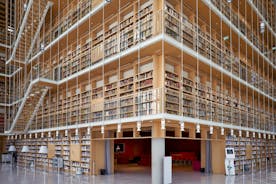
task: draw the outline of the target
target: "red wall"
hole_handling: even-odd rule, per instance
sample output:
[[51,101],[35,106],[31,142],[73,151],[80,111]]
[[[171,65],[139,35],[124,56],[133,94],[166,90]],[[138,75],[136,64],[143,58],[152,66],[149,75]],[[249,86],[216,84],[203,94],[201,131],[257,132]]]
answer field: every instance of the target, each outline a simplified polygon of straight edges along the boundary
[[127,164],[129,160],[133,160],[134,157],[150,157],[151,153],[151,140],[149,139],[139,139],[133,140],[135,139],[132,139],[128,140],[117,140],[116,139],[115,144],[120,143],[124,144],[124,152],[122,153],[115,153],[115,157],[119,158],[117,160],[118,164]]
[[166,139],[166,150],[165,152],[166,156],[169,156],[171,152],[194,152],[199,160],[200,160],[200,141],[198,140],[180,140],[170,139]]
[[[142,165],[148,165],[150,161],[151,153],[151,139],[131,139],[129,140],[117,140],[116,139],[115,144],[119,143],[123,143],[124,145],[124,152],[122,153],[115,153],[115,156],[117,159],[118,164],[126,164],[135,157],[141,157],[142,163]],[[195,153],[199,159],[200,157],[200,141],[194,140],[182,140],[170,139],[166,139],[166,149],[165,153],[168,157],[169,156],[171,152],[195,152]]]

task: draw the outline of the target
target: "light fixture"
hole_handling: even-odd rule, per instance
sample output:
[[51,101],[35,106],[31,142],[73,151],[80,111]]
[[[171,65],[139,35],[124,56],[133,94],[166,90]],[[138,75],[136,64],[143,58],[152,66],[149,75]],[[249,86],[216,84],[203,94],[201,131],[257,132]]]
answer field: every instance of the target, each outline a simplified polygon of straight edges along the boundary
[[65,137],[68,137],[68,130],[66,128],[65,133]]
[[17,140],[17,135],[15,135],[15,139]]
[[24,10],[25,12],[27,9],[27,4],[25,2],[23,6]]
[[7,28],[7,31],[12,33],[13,32],[15,31],[11,28]]
[[265,31],[265,23],[264,22],[260,22],[260,33],[264,33]]
[[239,137],[242,137],[242,130],[239,130]]
[[138,121],[137,124],[137,130],[138,132],[141,131],[141,121]]
[[56,137],[59,137],[59,132],[60,131],[56,130]]
[[248,139],[249,135],[249,131],[246,131],[246,136]]
[[11,152],[16,152],[16,149],[14,145],[10,145],[8,151]]
[[266,138],[266,134],[264,132],[263,137],[265,140]]
[[24,135],[24,139],[26,139],[27,135],[25,133]]
[[221,135],[224,135],[224,127],[221,127]]
[[101,134],[104,134],[104,126],[102,124],[101,129]]
[[161,130],[165,130],[165,119],[163,117],[161,120]]
[[21,152],[24,153],[30,152],[29,151],[29,146],[28,145],[24,145],[22,148]]
[[255,138],[255,132],[253,132],[252,135],[253,138]]
[[180,131],[183,132],[185,128],[184,122],[180,122]]
[[269,133],[268,135],[268,139],[270,140],[271,139],[271,135]]
[[76,129],[75,130],[75,136],[78,136],[79,134],[78,128]]
[[210,134],[213,134],[213,126],[210,126]]
[[87,135],[90,135],[91,131],[90,127],[88,127],[87,130]]
[[261,133],[259,131],[258,136],[258,138],[261,139]]
[[35,133],[35,139],[37,139],[37,133]]
[[231,136],[234,136],[234,130],[232,128],[230,131]]
[[48,137],[51,138],[51,132],[48,132]]
[[198,123],[196,126],[196,133],[200,133],[200,125]]
[[233,1],[231,0],[227,0],[228,3],[231,3]]
[[117,126],[117,132],[120,133],[121,131],[121,126],[120,122]]
[[227,41],[229,38],[229,36],[224,36],[223,39],[225,41]]
[[43,42],[42,44],[41,42],[40,46],[40,50],[43,51],[45,47]]
[[43,145],[41,147],[40,145],[39,153],[42,154],[47,154],[48,152],[47,146]]
[[41,138],[44,138],[44,132],[41,132]]

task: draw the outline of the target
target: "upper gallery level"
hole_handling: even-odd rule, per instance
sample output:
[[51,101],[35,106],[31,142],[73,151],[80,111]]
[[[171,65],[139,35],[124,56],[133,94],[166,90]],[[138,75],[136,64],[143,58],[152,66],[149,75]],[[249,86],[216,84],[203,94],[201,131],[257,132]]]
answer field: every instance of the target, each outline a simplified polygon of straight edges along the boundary
[[[84,18],[80,14],[75,22],[68,24],[69,17],[67,21],[54,21],[59,23],[57,27],[57,33],[53,34],[54,29],[48,28],[50,31],[44,31],[40,40],[40,45],[43,43],[44,50],[39,49],[39,54],[35,55],[31,63],[39,69],[39,76],[62,82],[69,77],[76,76],[80,72],[99,66],[105,60],[110,59],[139,48],[141,45],[150,44],[160,39],[172,44],[178,43],[183,45],[183,49],[200,56],[201,60],[207,61],[218,70],[231,77],[269,97],[274,98],[275,94],[274,84],[276,75],[274,67],[268,58],[256,47],[252,44],[248,38],[239,36],[240,30],[234,31],[232,27],[234,24],[229,25],[207,6],[203,2],[199,1],[197,7],[205,11],[197,11],[194,2],[190,1],[183,2],[174,0],[168,0],[164,2],[151,0],[150,1],[129,1],[126,3],[123,1],[112,1],[86,19],[85,23],[77,23]],[[82,6],[72,6],[71,9],[77,8],[78,12]],[[60,29],[64,22],[67,22],[65,27]],[[75,24],[77,25],[76,29],[71,29]],[[49,41],[45,36],[50,34]],[[90,5],[87,7],[98,7]],[[258,36],[254,36],[251,38],[258,38]],[[70,32],[65,31],[70,29]]]
[[[198,8],[199,17],[203,18],[204,23],[208,25],[212,24],[215,20],[212,14],[216,14],[216,16],[221,16],[222,18],[218,17],[217,23],[226,24],[222,28],[228,29],[228,35],[224,35],[222,36],[235,37],[240,37],[245,44],[251,47],[254,51],[261,55],[261,57],[275,68],[275,43],[276,35],[269,27],[265,25],[264,29],[261,29],[262,22],[256,12],[252,7],[250,2],[244,0],[236,1],[229,3],[225,0],[221,1],[215,0],[210,1],[206,0],[192,1],[169,0],[156,3],[152,0],[153,4],[161,4],[152,10],[155,12],[165,8],[165,4],[170,4],[178,13],[186,15],[191,21],[191,13],[188,12],[192,10],[194,19],[193,22],[197,22],[196,13]],[[53,5],[53,15],[47,17],[45,25],[40,34],[40,39],[37,41],[36,48],[33,54],[32,60],[36,58],[36,53],[40,52],[42,48],[41,47],[49,49],[47,46],[52,45],[53,41],[55,43],[62,39],[67,39],[66,35],[75,31],[84,24],[90,24],[94,26],[85,29],[93,29],[102,24],[106,24],[108,18],[117,13],[124,14],[125,9],[132,7],[133,13],[139,9],[143,9],[143,3],[147,2],[146,0],[132,1],[117,0],[106,4],[102,1],[84,1],[80,4],[76,3],[78,1],[73,1],[65,5],[57,3]],[[117,21],[122,22],[124,19],[124,15],[117,16]],[[98,14],[102,14],[97,16],[101,21],[92,20],[91,18]],[[54,13],[56,9],[61,10],[60,13]],[[109,29],[105,26],[102,26],[103,29]],[[72,39],[76,40],[76,37]]]

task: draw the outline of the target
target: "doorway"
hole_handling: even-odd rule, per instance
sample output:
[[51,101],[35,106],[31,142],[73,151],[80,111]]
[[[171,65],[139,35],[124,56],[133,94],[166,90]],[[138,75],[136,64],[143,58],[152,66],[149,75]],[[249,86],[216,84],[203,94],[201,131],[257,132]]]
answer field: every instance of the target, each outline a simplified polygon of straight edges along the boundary
[[201,167],[201,162],[200,164],[201,156],[201,141],[199,140],[184,139],[180,139],[166,138],[165,141],[165,147],[166,147],[165,151],[165,155],[167,156],[171,156],[172,158],[172,163],[173,171],[183,171],[192,172],[194,171],[199,172]]
[[151,139],[149,138],[145,138],[141,139],[116,139],[114,142],[114,173],[127,173],[134,172],[145,173],[149,173],[150,175],[151,169]]

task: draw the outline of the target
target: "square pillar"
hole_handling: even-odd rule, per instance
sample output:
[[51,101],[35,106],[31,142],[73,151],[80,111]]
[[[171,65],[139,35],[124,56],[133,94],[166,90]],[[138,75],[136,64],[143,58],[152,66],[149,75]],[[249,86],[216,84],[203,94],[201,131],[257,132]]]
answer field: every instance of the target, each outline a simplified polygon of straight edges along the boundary
[[165,138],[152,138],[151,141],[151,172],[152,184],[162,184],[163,182],[163,159],[165,155]]

